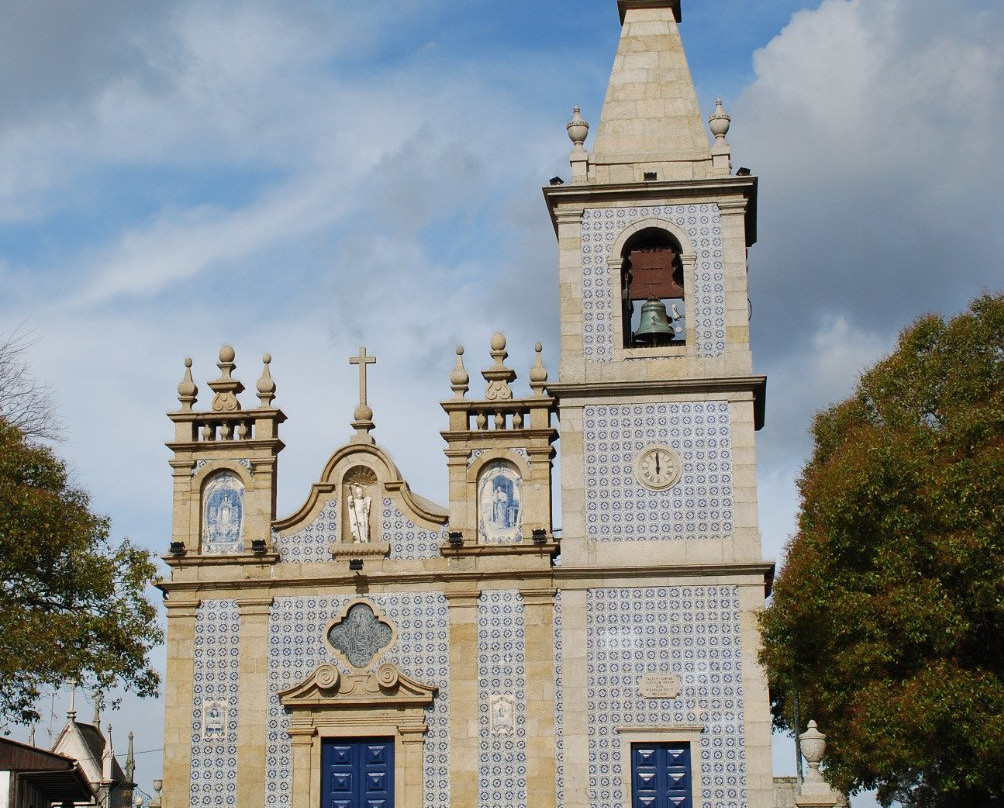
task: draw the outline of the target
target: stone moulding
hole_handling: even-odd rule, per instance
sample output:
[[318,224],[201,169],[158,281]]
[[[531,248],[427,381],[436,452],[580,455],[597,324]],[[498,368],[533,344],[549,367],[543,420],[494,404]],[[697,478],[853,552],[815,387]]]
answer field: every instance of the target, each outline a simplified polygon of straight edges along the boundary
[[322,664],[303,682],[278,694],[281,705],[290,712],[289,734],[292,756],[291,807],[299,808],[320,804],[322,743],[333,738],[348,739],[387,735],[393,737],[395,749],[395,782],[398,788],[398,805],[421,805],[424,740],[429,728],[424,719],[438,692],[438,687],[419,682],[407,676],[394,663],[385,662],[375,672],[344,675],[332,664]]
[[295,714],[299,710],[314,710],[318,708],[387,709],[425,708],[431,705],[438,691],[438,687],[421,683],[404,674],[394,663],[385,662],[375,672],[344,675],[333,665],[321,664],[306,680],[291,688],[279,693],[280,703]]

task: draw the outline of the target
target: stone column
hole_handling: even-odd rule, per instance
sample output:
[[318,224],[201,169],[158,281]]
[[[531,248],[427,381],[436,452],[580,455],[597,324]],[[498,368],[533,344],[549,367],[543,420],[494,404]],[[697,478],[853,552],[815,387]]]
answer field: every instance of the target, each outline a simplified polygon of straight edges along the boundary
[[165,677],[163,784],[163,808],[186,808],[190,802],[192,715],[193,707],[194,647],[195,623],[198,603],[167,600],[165,604],[167,615],[167,665]]
[[240,612],[240,650],[239,691],[240,719],[238,733],[237,805],[263,805],[265,801],[265,765],[267,730],[268,692],[268,624],[273,597],[238,597],[237,602]]
[[480,592],[473,590],[465,589],[446,592],[450,618],[450,686],[451,690],[450,713],[450,750],[451,808],[470,808],[478,803],[479,743],[478,688],[478,654],[477,605]]
[[521,589],[524,613],[526,704],[527,718],[526,737],[527,788],[528,804],[536,808],[554,808],[556,802],[555,751],[555,721],[554,635],[553,626],[555,589]]

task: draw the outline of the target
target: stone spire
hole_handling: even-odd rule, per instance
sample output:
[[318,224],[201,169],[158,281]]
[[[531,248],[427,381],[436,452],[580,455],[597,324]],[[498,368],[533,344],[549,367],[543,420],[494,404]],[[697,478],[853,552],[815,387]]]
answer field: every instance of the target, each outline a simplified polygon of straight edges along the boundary
[[711,154],[701,112],[677,26],[680,19],[680,0],[618,0],[622,23],[622,31],[592,152],[595,181],[601,183],[639,183],[646,179],[671,180],[699,178],[706,176],[710,168]]
[[113,747],[112,732],[112,725],[108,724],[107,741],[105,745],[102,757],[102,779],[105,781],[113,781],[113,764],[115,756]]
[[131,730],[128,734],[128,747],[125,765],[125,773],[126,781],[130,783],[134,782],[135,772],[136,767],[134,751],[134,734]]

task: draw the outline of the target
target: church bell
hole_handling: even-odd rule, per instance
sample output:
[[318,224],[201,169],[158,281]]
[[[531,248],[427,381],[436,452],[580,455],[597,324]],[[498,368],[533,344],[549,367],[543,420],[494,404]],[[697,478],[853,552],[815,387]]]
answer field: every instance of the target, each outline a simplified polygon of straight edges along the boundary
[[660,299],[648,299],[641,307],[639,326],[633,335],[634,341],[639,344],[650,346],[659,346],[668,345],[673,339],[675,335],[675,330],[668,317],[665,305]]

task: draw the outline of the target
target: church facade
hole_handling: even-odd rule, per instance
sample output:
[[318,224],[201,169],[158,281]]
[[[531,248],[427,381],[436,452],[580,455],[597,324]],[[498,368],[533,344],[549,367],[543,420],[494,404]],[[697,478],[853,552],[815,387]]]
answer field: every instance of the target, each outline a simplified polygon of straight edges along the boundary
[[[450,501],[442,508],[413,492],[384,448],[376,444],[366,390],[367,350],[354,357],[361,385],[352,438],[333,454],[296,514],[276,514],[276,466],[282,421],[266,354],[254,408],[242,408],[232,348],[221,349],[211,404],[200,410],[188,360],[173,421],[173,531],[165,591],[168,623],[163,805],[289,808],[625,808],[772,806],[771,723],[756,623],[774,568],[762,559],[757,522],[754,433],[762,424],[766,379],[753,374],[749,341],[746,252],[756,238],[756,177],[732,170],[721,104],[710,117],[711,146],[679,38],[680,0],[619,0],[621,38],[595,140],[587,152],[588,126],[577,109],[570,123],[571,179],[543,188],[557,240],[561,343],[557,374],[546,369],[540,345],[527,375],[531,394],[515,396],[505,337],[494,335],[482,381],[471,381],[462,347],[444,384],[443,425]],[[561,498],[551,482],[560,423]],[[552,523],[552,496],[560,505],[560,533]]]

